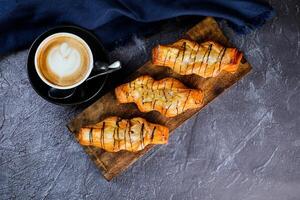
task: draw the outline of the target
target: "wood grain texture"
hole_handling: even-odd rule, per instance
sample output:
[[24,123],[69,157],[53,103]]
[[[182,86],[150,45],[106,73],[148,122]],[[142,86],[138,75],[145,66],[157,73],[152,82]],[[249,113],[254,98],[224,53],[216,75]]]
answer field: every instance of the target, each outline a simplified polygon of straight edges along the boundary
[[[226,72],[221,72],[217,77],[205,79],[195,75],[182,76],[174,73],[168,68],[153,66],[150,61],[145,64],[127,79],[126,82],[134,79],[142,75],[151,75],[154,79],[159,79],[167,77],[173,77],[179,80],[189,87],[200,89],[204,92],[204,103],[201,108],[189,110],[173,118],[167,118],[154,111],[147,113],[141,113],[137,108],[135,104],[119,104],[112,90],[86,109],[67,125],[69,129],[72,133],[76,134],[80,128],[85,125],[97,123],[107,117],[112,116],[119,116],[124,118],[143,117],[149,122],[161,124],[167,126],[171,132],[199,111],[206,105],[223,92],[223,91],[231,86],[244,76],[251,70],[251,66],[243,59],[237,72],[233,74]],[[107,180],[110,180],[115,177],[126,169],[141,157],[154,147],[154,145],[149,145],[142,151],[134,153],[123,151],[116,153],[110,153],[94,147],[83,147]],[[201,42],[211,40],[215,41],[225,46],[229,47],[231,46],[225,36],[224,36],[217,23],[213,18],[207,17],[188,31],[185,37]]]

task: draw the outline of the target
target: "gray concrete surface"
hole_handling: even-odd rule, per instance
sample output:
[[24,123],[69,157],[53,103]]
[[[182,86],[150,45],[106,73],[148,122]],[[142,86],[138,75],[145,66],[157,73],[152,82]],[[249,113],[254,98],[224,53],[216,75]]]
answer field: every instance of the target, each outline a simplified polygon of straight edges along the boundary
[[[233,43],[242,50],[253,67],[252,73],[215,100],[200,113],[176,130],[168,145],[160,147],[149,156],[142,159],[120,176],[108,183],[102,178],[100,173],[67,130],[65,124],[82,109],[78,107],[66,108],[50,104],[39,97],[30,86],[26,73],[26,50],[0,59],[0,199],[147,199],[168,199],[177,200],[190,199],[213,200],[300,200],[300,68],[299,64],[300,48],[300,1],[270,1],[277,11],[277,17],[260,29],[246,35],[237,35],[222,22],[221,25]],[[110,56],[120,58],[128,69],[136,67],[146,61],[149,56],[149,50],[155,43],[179,36],[183,30],[175,31],[167,27],[166,31],[158,35],[147,38],[134,37],[132,42],[111,52]]]

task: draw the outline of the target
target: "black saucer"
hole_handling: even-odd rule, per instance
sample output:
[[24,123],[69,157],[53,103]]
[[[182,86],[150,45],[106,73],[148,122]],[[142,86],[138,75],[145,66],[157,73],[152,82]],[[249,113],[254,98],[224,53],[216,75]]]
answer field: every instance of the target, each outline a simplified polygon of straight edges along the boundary
[[108,57],[100,41],[90,32],[82,28],[75,26],[60,26],[49,30],[39,36],[34,42],[31,47],[29,51],[27,63],[27,67],[28,75],[30,82],[34,90],[42,97],[46,100],[52,103],[60,105],[76,105],[89,102],[100,96],[103,86],[104,86],[109,75],[105,75],[83,83],[77,87],[75,93],[70,97],[66,99],[55,99],[48,96],[48,92],[51,87],[44,83],[39,77],[35,69],[34,58],[36,50],[41,42],[47,37],[55,33],[61,32],[65,32],[72,33],[79,36],[81,38],[89,45],[93,54],[94,61],[99,60],[104,62],[108,62]]

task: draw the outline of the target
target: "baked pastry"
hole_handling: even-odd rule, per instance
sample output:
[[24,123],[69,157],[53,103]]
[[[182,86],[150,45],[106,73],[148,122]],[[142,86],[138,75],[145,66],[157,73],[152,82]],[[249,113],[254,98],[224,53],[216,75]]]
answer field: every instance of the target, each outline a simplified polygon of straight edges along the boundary
[[159,45],[152,50],[152,61],[154,65],[164,66],[170,68],[176,72],[182,75],[186,75],[195,74],[205,78],[210,77],[214,77],[218,75],[222,70],[232,73],[236,72],[238,68],[240,62],[242,58],[242,53],[235,48],[227,48],[222,46],[215,42],[209,41],[199,44],[196,42],[184,39],[182,39],[170,45]]
[[169,135],[169,131],[167,127],[160,125],[151,123],[142,118],[122,119],[120,117],[112,116],[114,117],[109,117],[102,121],[94,125],[86,126],[80,129],[77,137],[80,144],[89,146],[93,146],[101,148],[109,152],[117,152],[121,150],[125,150],[129,151],[134,152],[144,149],[148,144],[166,144],[168,140]]
[[173,78],[166,78],[156,81],[151,76],[145,75],[146,76],[141,76],[134,80],[130,82],[117,87],[115,90],[116,97],[120,103],[126,103],[135,102],[141,112],[148,112],[154,110],[158,111],[163,115],[167,117],[173,117],[189,109],[197,108],[202,105],[203,98],[203,94],[200,90],[192,89],[187,88],[186,86],[179,81]]

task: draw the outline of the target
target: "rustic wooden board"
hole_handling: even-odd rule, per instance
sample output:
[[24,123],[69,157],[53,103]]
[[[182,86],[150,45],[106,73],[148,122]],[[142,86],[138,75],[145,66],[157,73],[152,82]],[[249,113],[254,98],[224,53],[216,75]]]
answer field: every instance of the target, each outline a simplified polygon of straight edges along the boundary
[[[218,77],[205,79],[195,75],[183,76],[174,73],[169,69],[162,67],[153,66],[150,61],[145,64],[126,80],[126,82],[132,80],[141,75],[148,74],[156,79],[160,79],[166,77],[174,77],[181,81],[186,85],[192,88],[197,88],[202,90],[205,94],[204,105],[200,108],[187,111],[173,118],[167,118],[154,111],[147,113],[141,113],[133,103],[129,104],[119,104],[116,99],[113,91],[106,94],[93,104],[86,109],[73,120],[68,125],[69,130],[75,134],[76,134],[81,127],[88,124],[92,124],[100,121],[109,116],[120,116],[126,118],[130,118],[139,116],[144,118],[150,122],[157,123],[167,126],[171,132],[185,121],[201,110],[201,109],[225,90],[231,86],[244,76],[251,70],[251,67],[244,58],[237,72],[233,74],[222,72]],[[143,150],[136,153],[132,153],[124,151],[116,153],[110,153],[95,147],[83,147],[87,153],[102,172],[103,176],[108,180],[110,180],[125,170],[142,156],[155,146],[153,145],[149,145]],[[231,46],[226,38],[223,34],[215,20],[211,17],[207,17],[188,31],[185,37],[201,42],[208,40],[216,41],[225,46]]]

